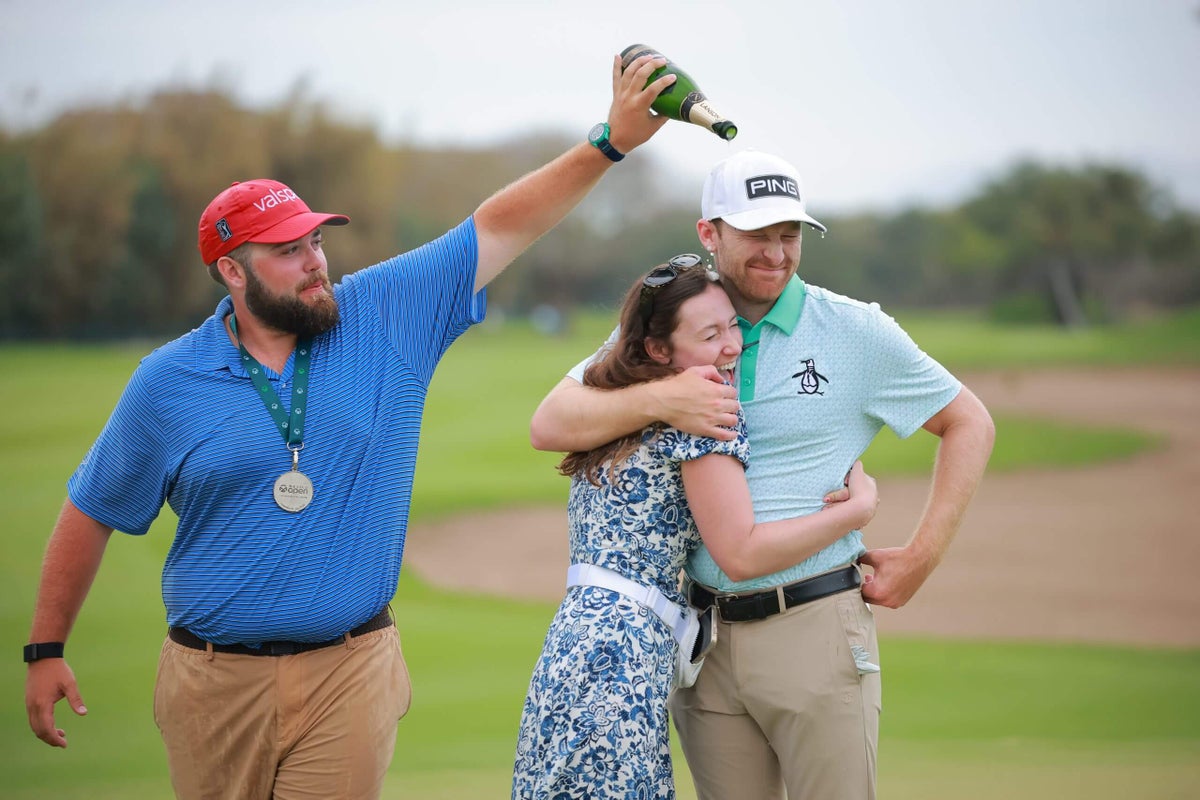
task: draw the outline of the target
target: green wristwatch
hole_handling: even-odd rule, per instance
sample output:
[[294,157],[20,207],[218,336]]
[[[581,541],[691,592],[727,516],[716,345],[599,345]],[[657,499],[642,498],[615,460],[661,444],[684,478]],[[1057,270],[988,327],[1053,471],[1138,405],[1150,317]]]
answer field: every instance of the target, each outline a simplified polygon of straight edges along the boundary
[[590,130],[587,137],[590,144],[598,149],[613,162],[618,162],[624,158],[624,154],[615,149],[609,140],[610,130],[609,125],[604,121],[593,126]]

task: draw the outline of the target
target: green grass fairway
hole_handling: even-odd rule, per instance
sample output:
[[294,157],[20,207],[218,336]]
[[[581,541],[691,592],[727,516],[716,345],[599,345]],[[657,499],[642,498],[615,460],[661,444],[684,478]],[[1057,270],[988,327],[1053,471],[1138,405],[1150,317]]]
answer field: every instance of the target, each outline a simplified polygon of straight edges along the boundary
[[[1191,797],[1200,769],[1200,652],[1064,645],[885,639],[881,649],[886,678],[879,773],[888,798],[1154,798]],[[451,594],[430,588],[408,574],[395,603],[414,686],[413,709],[400,725],[395,758],[385,798],[470,798],[507,795],[515,735],[525,688],[554,606]],[[162,751],[150,714],[151,688],[161,628],[149,542],[125,542],[113,548],[73,645],[73,662],[91,710],[87,720],[59,714],[72,744],[66,752],[48,749],[29,735],[15,695],[2,708],[0,740],[6,799],[170,797]],[[0,671],[5,686],[18,696],[23,668],[11,658]],[[681,798],[694,797],[677,751]]]
[[[885,677],[879,779],[888,797],[937,798],[1185,797],[1200,775],[1200,652],[1058,645],[887,639],[882,643]],[[397,797],[440,798],[502,796],[507,790],[516,729],[525,688],[554,607],[544,605],[446,596],[409,577],[403,581],[397,604],[415,688],[413,709],[401,729],[392,774]],[[692,797],[684,762],[675,748],[681,797]],[[461,614],[460,623],[473,633],[448,628],[444,614]],[[1134,785],[1142,785],[1150,793],[1119,791]],[[982,784],[968,793],[973,778]]]
[[1116,326],[1095,327],[1067,331],[1049,325],[1023,326],[985,322],[973,314],[898,314],[897,319],[922,347],[952,369],[964,370],[1003,367],[1028,368],[1065,365],[1102,366],[1168,364],[1200,364],[1200,309],[1194,309],[1175,315]]
[[[151,712],[153,678],[165,626],[158,579],[174,525],[166,512],[147,537],[115,536],[67,650],[91,713],[81,720],[60,704],[57,721],[68,731],[69,750],[52,750],[29,733],[21,699],[25,670],[16,653],[27,637],[42,550],[64,495],[66,480],[98,433],[137,361],[152,345],[87,347],[0,345],[0,485],[6,525],[0,544],[0,631],[10,656],[0,660],[0,773],[5,800],[106,800],[171,797],[164,755]],[[1037,644],[888,639],[883,644],[885,687],[879,781],[887,798],[1179,798],[1195,796],[1200,771],[1200,651]],[[436,591],[405,570],[395,605],[415,687],[412,710],[401,726],[385,798],[457,799],[507,796],[516,729],[528,680],[554,605],[497,600]],[[553,473],[554,456],[531,451],[526,426],[537,401],[608,331],[604,317],[581,318],[572,336],[546,340],[520,324],[473,331],[451,350],[433,385],[423,436],[413,516],[424,519],[458,508],[564,501],[567,481]],[[1071,333],[998,329],[967,321],[915,320],[916,336],[928,350],[958,369],[1054,363],[1196,363],[1200,314],[1117,331],[1085,333],[1086,347]],[[1158,443],[1138,433],[1001,418],[993,469],[1066,468],[1133,455]],[[932,458],[932,439],[921,433],[907,443],[881,436],[866,458],[879,475],[923,472]],[[694,797],[680,758],[680,797]]]
[[[546,338],[522,323],[470,331],[452,348],[433,380],[423,432],[423,444],[417,471],[413,512],[417,516],[438,516],[463,509],[505,505],[565,502],[566,482],[554,476],[558,455],[532,452],[528,445],[528,423],[537,404],[574,364],[589,354],[611,330],[611,316],[591,313],[577,317],[570,336]],[[1111,363],[1141,365],[1145,352],[1178,364],[1200,361],[1200,312],[1116,330],[1067,332],[1046,328],[1008,328],[960,318],[916,316],[912,322],[925,333],[917,339],[935,357],[943,358],[951,369],[1007,368],[1027,363],[1045,368],[1065,362],[1099,366]],[[988,469],[995,472],[1032,468],[1075,467],[1115,458],[1126,458],[1160,443],[1155,437],[1129,430],[1068,425],[997,414],[997,440]],[[885,429],[863,457],[869,471],[877,475],[926,474],[932,463],[936,439],[922,430],[903,443]],[[460,491],[463,484],[472,486],[469,496]]]

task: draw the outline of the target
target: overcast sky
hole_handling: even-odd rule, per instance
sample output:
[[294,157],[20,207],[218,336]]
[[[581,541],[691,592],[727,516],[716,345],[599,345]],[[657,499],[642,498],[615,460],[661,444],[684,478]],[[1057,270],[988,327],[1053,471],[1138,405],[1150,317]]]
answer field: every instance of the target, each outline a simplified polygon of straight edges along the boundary
[[610,56],[635,41],[654,45],[691,74],[716,106],[739,125],[739,135],[730,145],[696,126],[670,124],[643,152],[671,169],[682,192],[697,197],[706,168],[732,149],[751,147],[778,152],[801,168],[813,213],[953,202],[1022,156],[1069,164],[1101,159],[1143,169],[1187,205],[1200,210],[1200,0],[638,0],[436,0],[432,2],[225,0],[183,3],[172,0],[0,0],[0,122],[12,129],[36,125],[68,106],[118,99],[134,100],[162,86],[225,87],[246,103],[278,102],[299,81],[350,119],[372,123],[388,140],[480,144],[548,128],[582,138],[591,124],[605,117],[610,96]]

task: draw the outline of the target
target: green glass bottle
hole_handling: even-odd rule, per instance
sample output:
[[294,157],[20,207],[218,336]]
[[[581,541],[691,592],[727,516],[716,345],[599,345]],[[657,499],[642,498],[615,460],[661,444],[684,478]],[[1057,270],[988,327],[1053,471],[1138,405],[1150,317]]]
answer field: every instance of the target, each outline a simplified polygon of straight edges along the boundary
[[[725,140],[731,140],[738,134],[736,125],[721,115],[712,105],[690,76],[668,59],[668,63],[654,72],[648,80],[647,84],[666,74],[675,74],[676,81],[660,93],[651,106],[654,111],[670,118],[692,123],[710,130]],[[633,44],[621,51],[622,71],[639,56],[648,55],[666,58],[653,48],[644,44]]]

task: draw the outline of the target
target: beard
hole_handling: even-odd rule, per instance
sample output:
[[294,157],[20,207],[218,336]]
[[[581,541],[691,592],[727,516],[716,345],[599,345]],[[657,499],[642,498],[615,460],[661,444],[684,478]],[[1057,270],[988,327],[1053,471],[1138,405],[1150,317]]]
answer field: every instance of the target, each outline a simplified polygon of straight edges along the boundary
[[299,297],[271,294],[251,268],[247,268],[245,300],[248,310],[269,327],[301,337],[313,337],[334,327],[339,320],[339,309],[328,278],[323,276],[320,281],[328,293],[310,303],[303,302]]

